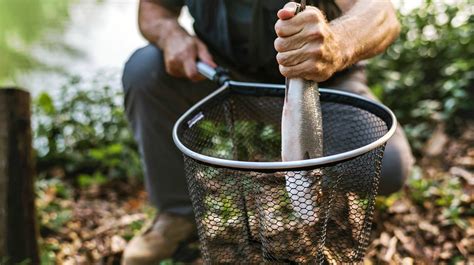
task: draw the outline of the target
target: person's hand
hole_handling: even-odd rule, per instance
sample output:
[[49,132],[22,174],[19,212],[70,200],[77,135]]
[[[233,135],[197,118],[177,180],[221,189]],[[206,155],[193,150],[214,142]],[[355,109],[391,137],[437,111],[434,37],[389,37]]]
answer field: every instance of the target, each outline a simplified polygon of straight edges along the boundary
[[174,77],[187,78],[193,81],[199,81],[204,79],[204,77],[198,73],[196,65],[197,58],[213,67],[217,67],[205,44],[196,37],[188,35],[185,31],[168,35],[163,43],[162,47],[164,54],[164,59],[167,73]]
[[278,53],[277,60],[279,64],[279,68],[282,75],[289,78],[302,78],[319,82],[327,80],[336,72],[343,68],[346,60],[343,55],[342,48],[339,41],[331,29],[324,16],[317,7],[307,6],[305,10],[295,16],[296,3],[292,2],[287,4],[283,9],[279,10],[278,15],[279,20],[275,23],[275,30],[278,37],[274,43],[275,48]]

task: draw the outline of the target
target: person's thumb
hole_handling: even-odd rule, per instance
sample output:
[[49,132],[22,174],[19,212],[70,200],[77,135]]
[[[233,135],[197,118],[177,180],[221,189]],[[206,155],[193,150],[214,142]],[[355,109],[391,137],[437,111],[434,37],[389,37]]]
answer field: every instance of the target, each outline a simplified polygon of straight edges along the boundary
[[289,2],[291,3],[287,3],[283,8],[279,10],[277,14],[278,18],[282,20],[286,20],[290,19],[295,16],[296,9],[297,7],[297,3],[293,2]]
[[198,59],[212,67],[217,67],[216,63],[214,61],[212,56],[209,52],[205,44],[199,40],[197,38],[196,43]]

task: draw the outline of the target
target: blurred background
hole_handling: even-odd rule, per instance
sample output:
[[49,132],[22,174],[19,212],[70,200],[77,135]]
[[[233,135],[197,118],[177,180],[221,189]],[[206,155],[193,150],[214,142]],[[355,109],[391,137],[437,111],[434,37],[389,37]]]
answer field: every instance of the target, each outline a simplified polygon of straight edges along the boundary
[[[36,190],[42,264],[117,264],[127,242],[147,224],[155,211],[146,204],[146,194],[143,189],[140,160],[123,114],[120,77],[123,65],[134,50],[146,44],[137,28],[137,0],[0,0],[0,87],[21,87],[30,92],[33,98],[33,131],[37,173]],[[403,28],[400,38],[386,53],[371,60],[368,68],[369,84],[376,95],[393,110],[404,127],[417,157],[417,165],[404,190],[389,197],[378,197],[373,237],[366,259],[367,264],[391,263],[396,264],[431,263],[474,264],[474,120],[474,6],[470,0],[394,0]],[[184,12],[180,21],[191,32],[191,18]],[[180,261],[169,260],[163,264],[174,264]]]

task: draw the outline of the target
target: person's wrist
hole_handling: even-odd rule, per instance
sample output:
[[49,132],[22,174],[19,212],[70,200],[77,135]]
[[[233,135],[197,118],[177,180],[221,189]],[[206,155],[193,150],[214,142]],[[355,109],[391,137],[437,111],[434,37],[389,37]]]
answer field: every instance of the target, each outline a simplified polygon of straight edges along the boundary
[[352,39],[347,31],[346,31],[341,23],[331,23],[330,26],[333,33],[334,40],[338,49],[339,53],[338,55],[339,59],[337,65],[337,71],[343,70],[352,64],[354,56],[354,46],[352,43]]
[[177,20],[168,20],[163,22],[160,26],[160,34],[157,34],[160,36],[155,42],[158,47],[162,49],[165,49],[168,45],[168,43],[172,43],[177,39],[181,39],[186,38],[191,36],[178,24]]

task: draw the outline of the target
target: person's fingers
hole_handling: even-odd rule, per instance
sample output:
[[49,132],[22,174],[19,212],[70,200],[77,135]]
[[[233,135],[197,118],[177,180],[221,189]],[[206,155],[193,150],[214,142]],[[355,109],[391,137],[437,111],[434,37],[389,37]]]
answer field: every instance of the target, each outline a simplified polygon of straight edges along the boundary
[[212,67],[217,67],[217,65],[214,61],[212,56],[208,50],[206,45],[201,41],[198,39],[196,39],[197,54],[199,59],[200,60],[205,63]]
[[297,34],[302,31],[305,26],[310,26],[318,23],[325,20],[324,16],[319,9],[313,7],[309,7],[305,11],[290,19],[282,20],[284,19],[279,19],[275,24],[275,31],[278,37],[288,37]]
[[283,8],[279,10],[277,14],[278,18],[282,20],[286,20],[291,18],[295,16],[297,5],[295,2],[288,2]]
[[299,52],[300,53],[295,53],[295,51],[291,51],[283,53],[278,53],[276,57],[279,65],[288,66],[286,67],[294,66],[308,60],[308,56],[306,56],[306,54]]
[[189,79],[193,81],[198,81],[200,78],[200,76],[197,70],[195,58],[189,58],[183,62],[183,66],[185,74],[185,76]]
[[310,61],[306,61],[302,63],[297,65],[292,66],[288,66],[280,65],[279,66],[280,73],[284,76],[288,78],[298,78],[303,76],[307,70],[307,69],[310,65]]
[[277,52],[285,52],[299,49],[308,43],[313,42],[319,42],[323,39],[323,35],[319,28],[320,28],[318,24],[310,25],[305,27],[300,33],[287,37],[278,37],[274,42],[274,47]]
[[183,68],[182,52],[177,51],[172,49],[167,49],[169,50],[165,50],[165,63],[166,69],[168,74],[175,77],[185,77],[185,72]]
[[291,40],[288,39],[292,37],[284,38],[282,38],[278,37],[274,42],[274,47],[277,52],[282,53],[280,52],[285,52],[293,50],[297,50],[304,46],[305,44],[305,42],[301,41],[300,42],[298,37],[298,39],[295,38]]
[[317,82],[321,82],[327,80],[331,76],[331,72],[323,68],[324,64],[319,63],[314,60],[307,60],[299,64],[292,66],[287,66],[279,65],[279,69],[282,75],[288,78],[303,78],[307,80],[312,80]]
[[300,23],[293,23],[293,21],[289,20],[278,20],[275,25],[274,30],[275,28],[275,32],[278,37],[288,37],[297,34],[303,30],[304,26],[304,24]]
[[169,75],[176,77],[184,77],[185,75],[184,71],[183,71],[182,67],[180,68],[176,63],[172,63],[168,61],[166,64],[166,70]]
[[288,51],[286,52],[278,53],[276,57],[279,64],[285,66],[294,66],[302,63],[308,60],[318,60],[321,55],[320,45],[316,43],[317,44],[308,44],[304,45],[301,49]]

